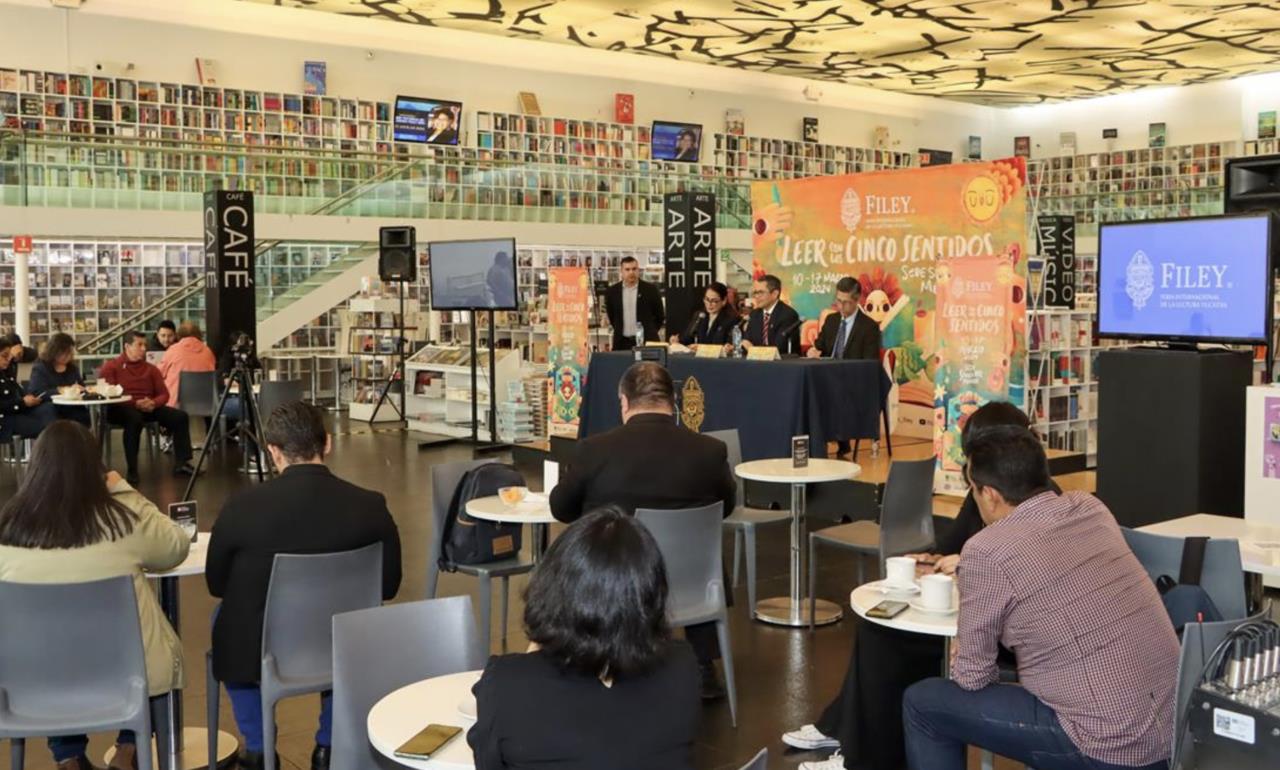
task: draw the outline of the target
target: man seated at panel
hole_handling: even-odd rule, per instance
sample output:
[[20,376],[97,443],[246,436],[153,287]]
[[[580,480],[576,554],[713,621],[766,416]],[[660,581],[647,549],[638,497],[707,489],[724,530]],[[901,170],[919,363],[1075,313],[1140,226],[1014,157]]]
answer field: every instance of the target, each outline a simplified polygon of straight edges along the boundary
[[[239,766],[251,770],[263,767],[263,722],[259,686],[265,601],[275,555],[283,553],[334,553],[382,543],[383,599],[394,598],[401,583],[401,555],[399,534],[382,494],[356,486],[335,476],[323,463],[332,446],[320,408],[300,401],[278,405],[265,422],[264,439],[280,476],[232,495],[225,503],[210,535],[205,578],[212,597],[223,599],[214,619],[212,634],[213,674],[225,685],[245,748]],[[311,764],[312,770],[328,770],[332,720],[332,693],[324,692],[321,698],[321,712]]]
[[744,336],[743,346],[748,349],[755,346],[776,347],[780,354],[798,354],[800,350],[800,333],[801,319],[793,308],[781,300],[782,282],[775,275],[766,275],[753,283],[752,294],[755,309],[750,314]]
[[135,331],[125,336],[124,352],[118,357],[104,364],[101,371],[101,379],[110,384],[120,386],[130,401],[107,407],[107,417],[110,424],[123,426],[123,440],[127,465],[127,479],[132,485],[138,482],[137,464],[142,431],[146,423],[158,423],[172,437],[175,466],[174,475],[191,475],[196,472],[191,463],[192,451],[188,413],[168,406],[170,395],[159,369],[146,361],[147,343],[145,334]]
[[[736,483],[729,467],[724,442],[693,432],[675,423],[674,383],[666,369],[651,361],[632,365],[618,383],[623,426],[579,441],[573,458],[550,494],[550,506],[555,519],[572,523],[586,512],[613,504],[632,515],[637,508],[664,509],[694,508],[722,502],[725,517],[732,513],[736,504]],[[686,628],[686,635],[699,659],[705,699],[722,696],[714,664],[719,653],[714,622]]]
[[[1087,493],[1056,493],[1051,487],[1045,453],[1040,441],[1025,428],[1005,427],[982,433],[966,445],[966,476],[986,527],[963,546],[957,572],[960,606],[950,679],[932,678],[913,685],[905,693],[903,705],[908,761],[912,770],[964,770],[967,744],[986,749],[1037,768],[1051,757],[1053,768],[1100,770],[1165,768],[1171,747],[1179,653],[1178,640],[1153,583],[1128,546],[1117,523],[1105,505]],[[996,658],[1000,644],[1014,652],[1018,662],[1018,684],[1000,684]]]
[[[807,353],[808,357],[875,361],[879,360],[881,344],[881,329],[876,321],[860,311],[861,285],[854,277],[846,276],[838,280],[835,289],[835,301],[838,312],[828,315],[814,344]],[[837,441],[837,457],[844,458],[850,454],[850,443],[848,439]]]

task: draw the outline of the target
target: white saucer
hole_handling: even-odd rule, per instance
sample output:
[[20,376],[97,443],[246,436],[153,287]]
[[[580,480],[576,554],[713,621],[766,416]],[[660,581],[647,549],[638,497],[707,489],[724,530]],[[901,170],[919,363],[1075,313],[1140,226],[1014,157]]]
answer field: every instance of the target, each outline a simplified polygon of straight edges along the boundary
[[461,700],[457,705],[457,711],[459,715],[466,719],[473,721],[477,721],[477,706],[475,698],[471,695]]
[[883,580],[872,583],[872,585],[883,594],[906,594],[913,595],[920,592],[920,587],[914,583],[909,586],[898,586],[892,585]]
[[958,605],[947,609],[941,609],[926,607],[918,600],[912,599],[909,603],[910,608],[927,614],[940,615],[950,615],[958,612]]

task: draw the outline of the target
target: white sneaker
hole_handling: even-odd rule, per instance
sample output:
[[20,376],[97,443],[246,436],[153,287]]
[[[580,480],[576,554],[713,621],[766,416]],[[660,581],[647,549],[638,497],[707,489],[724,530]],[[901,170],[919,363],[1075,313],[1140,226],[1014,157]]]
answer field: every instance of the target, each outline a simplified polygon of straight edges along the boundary
[[825,760],[814,762],[804,762],[799,765],[799,770],[845,770],[845,766],[844,759],[838,750],[832,756]]
[[812,724],[806,724],[797,730],[785,733],[782,737],[783,742],[792,747],[804,750],[813,750],[839,747],[839,741],[822,733]]

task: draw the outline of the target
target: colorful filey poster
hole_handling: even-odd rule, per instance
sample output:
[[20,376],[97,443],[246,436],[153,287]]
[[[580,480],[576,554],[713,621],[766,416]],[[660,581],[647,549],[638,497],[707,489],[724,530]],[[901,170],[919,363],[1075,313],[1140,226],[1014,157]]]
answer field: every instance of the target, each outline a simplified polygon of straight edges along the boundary
[[1263,477],[1273,479],[1280,478],[1280,398],[1268,397],[1264,403],[1264,418]]
[[[1025,159],[1012,159],[830,177],[752,183],[754,271],[776,275],[783,281],[783,297],[805,319],[801,342],[812,343],[826,315],[832,312],[835,281],[846,275],[858,278],[862,289],[861,311],[878,322],[882,330],[883,364],[893,384],[889,405],[896,405],[895,431],[933,440],[938,345],[935,337],[936,270],[939,260],[1001,258],[1012,272],[1011,297],[1025,305],[1026,265],[1026,220]],[[1021,405],[1025,401],[1025,327],[1014,330],[1008,365],[1008,398]]]
[[548,402],[549,435],[577,438],[582,394],[585,383],[588,363],[588,303],[590,283],[586,267],[553,267],[548,269],[548,371],[550,391]]

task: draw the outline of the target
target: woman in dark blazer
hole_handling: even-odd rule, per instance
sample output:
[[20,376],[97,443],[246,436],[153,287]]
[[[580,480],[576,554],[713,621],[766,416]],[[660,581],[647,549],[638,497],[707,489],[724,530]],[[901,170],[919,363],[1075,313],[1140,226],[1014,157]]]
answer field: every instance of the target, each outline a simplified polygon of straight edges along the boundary
[[700,709],[697,663],[686,643],[672,641],[666,617],[668,587],[662,557],[654,540],[642,524],[614,507],[594,511],[576,522],[554,541],[528,584],[524,623],[531,644],[528,653],[492,657],[475,688],[478,720],[467,736],[478,770],[538,769],[546,770],[692,770],[692,751]]
[[672,335],[671,340],[687,346],[702,344],[722,345],[731,343],[732,329],[739,321],[737,314],[728,303],[728,289],[723,283],[713,282],[705,290],[703,301],[704,311],[699,314],[696,322],[679,335]]

